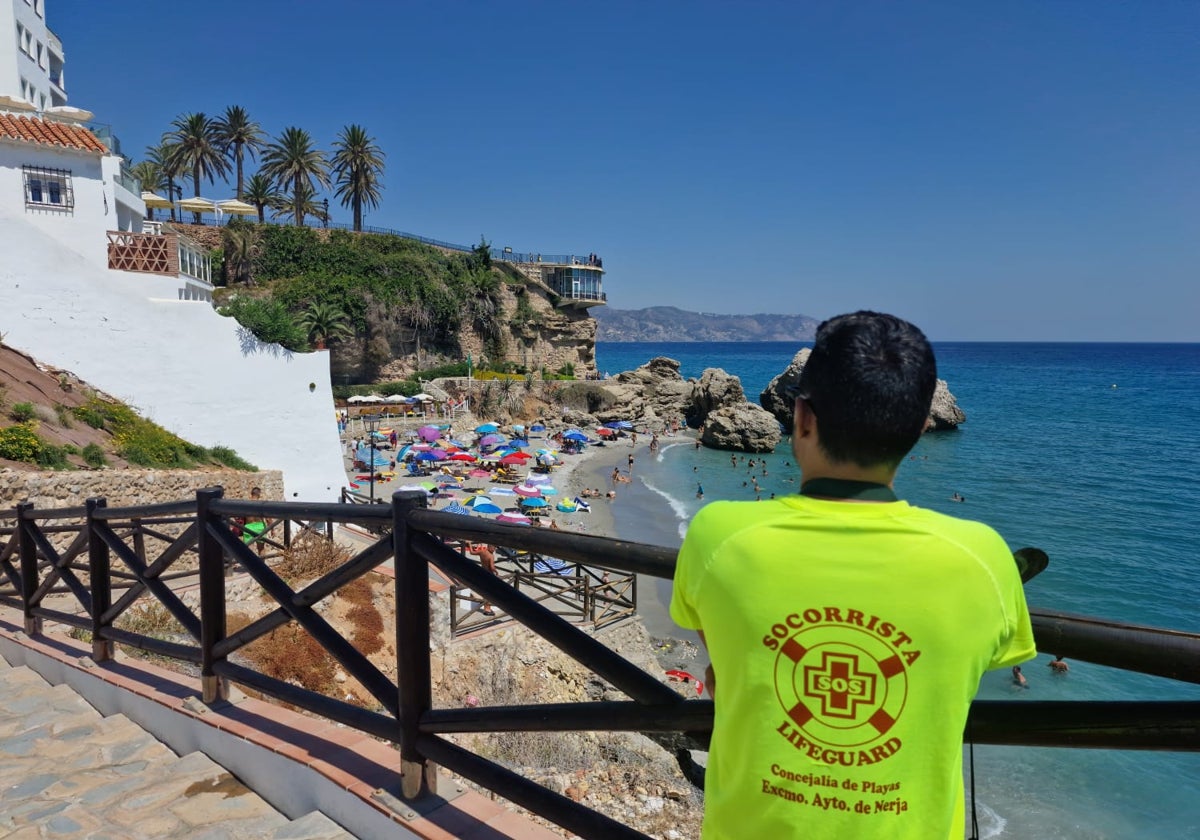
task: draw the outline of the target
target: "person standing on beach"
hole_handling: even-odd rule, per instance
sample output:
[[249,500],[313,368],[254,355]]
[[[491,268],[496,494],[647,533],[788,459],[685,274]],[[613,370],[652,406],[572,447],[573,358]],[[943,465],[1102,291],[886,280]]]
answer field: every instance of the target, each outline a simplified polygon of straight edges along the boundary
[[743,838],[963,838],[965,828],[961,745],[970,705],[984,670],[1012,667],[1037,655],[1017,565],[1002,538],[988,526],[909,506],[892,492],[895,471],[924,430],[937,377],[933,348],[915,326],[892,316],[860,311],[821,323],[794,395],[792,449],[803,477],[800,494],[763,502],[711,502],[695,516],[678,555],[670,612],[677,624],[698,631],[712,659],[706,682],[716,704],[705,786],[704,840]]

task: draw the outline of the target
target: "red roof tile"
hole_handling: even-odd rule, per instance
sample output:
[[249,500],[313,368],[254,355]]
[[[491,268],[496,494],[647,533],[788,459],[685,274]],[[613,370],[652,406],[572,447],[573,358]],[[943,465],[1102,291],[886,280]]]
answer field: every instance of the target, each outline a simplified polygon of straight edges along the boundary
[[86,129],[76,125],[2,113],[0,113],[0,139],[9,139],[91,152],[104,153],[108,151],[105,145]]

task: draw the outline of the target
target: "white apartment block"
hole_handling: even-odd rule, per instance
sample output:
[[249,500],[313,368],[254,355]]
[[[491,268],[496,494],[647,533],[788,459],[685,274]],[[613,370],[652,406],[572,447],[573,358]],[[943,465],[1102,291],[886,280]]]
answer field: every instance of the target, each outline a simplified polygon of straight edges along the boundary
[[44,0],[7,0],[12,4],[12,16],[0,13],[0,95],[18,96],[33,105],[36,110],[44,112],[67,104],[64,71],[65,58],[62,43],[46,24]]

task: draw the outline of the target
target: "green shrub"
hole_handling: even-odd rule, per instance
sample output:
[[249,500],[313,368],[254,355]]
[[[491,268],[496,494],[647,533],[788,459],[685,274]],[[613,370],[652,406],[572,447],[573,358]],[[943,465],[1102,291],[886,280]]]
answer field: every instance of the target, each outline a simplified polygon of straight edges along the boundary
[[53,445],[39,440],[40,445],[36,458],[36,463],[44,469],[62,470],[71,469],[71,465],[68,461],[66,447]]
[[72,428],[72,415],[70,410],[67,406],[60,404],[56,404],[54,408],[57,417],[58,423],[62,428]]
[[99,468],[106,465],[107,461],[105,454],[102,448],[95,443],[89,443],[82,451],[82,458],[88,465],[94,468]]
[[42,445],[41,440],[31,426],[24,423],[0,429],[0,458],[17,461],[35,463]]
[[84,423],[93,428],[102,430],[105,429],[105,421],[104,414],[95,408],[90,403],[73,409],[73,414]]
[[209,451],[210,456],[217,461],[231,468],[244,471],[257,472],[258,468],[241,457],[231,448],[223,446],[214,446]]
[[163,468],[186,468],[194,466],[195,462],[208,460],[207,450],[183,440],[154,423],[141,417],[132,409],[124,404],[108,402],[94,397],[82,407],[100,416],[104,427],[111,431],[117,451],[126,461],[139,466]]
[[278,344],[290,350],[301,351],[308,349],[307,338],[304,331],[283,303],[273,298],[255,298],[241,293],[219,310],[220,314],[234,318],[256,336],[261,342]]
[[36,408],[31,402],[21,402],[13,405],[10,409],[10,417],[15,421],[19,423],[24,423],[35,419],[37,415]]

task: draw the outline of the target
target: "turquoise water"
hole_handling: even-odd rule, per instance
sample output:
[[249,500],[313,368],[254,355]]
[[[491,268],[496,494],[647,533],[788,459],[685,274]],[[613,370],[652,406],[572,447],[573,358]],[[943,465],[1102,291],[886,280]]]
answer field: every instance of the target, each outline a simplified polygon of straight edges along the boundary
[[[958,431],[925,436],[897,476],[897,491],[911,503],[989,522],[1016,548],[1032,544],[1051,556],[1051,566],[1026,588],[1032,605],[1198,632],[1200,467],[1200,345],[946,343],[936,345],[940,373],[969,419]],[[976,758],[982,834],[989,837],[1088,838],[1200,837],[1200,758],[1189,754],[977,747]],[[622,537],[676,545],[700,502],[695,498],[696,482],[703,482],[706,499],[754,499],[748,465],[731,466],[729,455],[674,440],[654,460],[641,451],[633,485],[613,508]],[[1200,688],[1077,662],[1065,678],[1048,674],[1049,651],[1025,667],[1031,690],[1015,695],[1006,674],[988,674],[979,696],[997,699],[1200,699]],[[599,368],[615,372],[632,368],[659,354],[680,360],[684,376],[698,376],[705,367],[717,366],[739,376],[752,400],[802,344],[598,344]],[[796,492],[787,439],[774,454],[754,457],[762,496]],[[964,504],[949,501],[955,491],[967,498]]]

